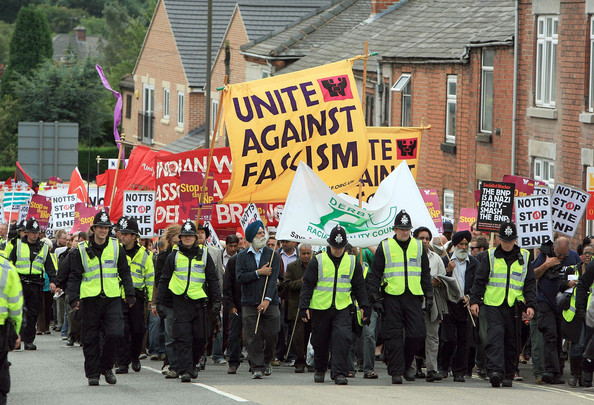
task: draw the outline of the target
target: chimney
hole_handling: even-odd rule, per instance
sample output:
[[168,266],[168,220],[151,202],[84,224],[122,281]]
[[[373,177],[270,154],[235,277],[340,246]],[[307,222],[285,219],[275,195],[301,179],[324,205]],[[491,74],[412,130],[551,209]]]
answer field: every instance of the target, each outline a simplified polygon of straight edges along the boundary
[[81,26],[78,26],[73,29],[73,32],[77,40],[77,41],[84,42],[86,41],[86,31],[85,27]]
[[385,10],[389,7],[399,2],[399,0],[372,0],[371,3],[371,15],[379,14]]

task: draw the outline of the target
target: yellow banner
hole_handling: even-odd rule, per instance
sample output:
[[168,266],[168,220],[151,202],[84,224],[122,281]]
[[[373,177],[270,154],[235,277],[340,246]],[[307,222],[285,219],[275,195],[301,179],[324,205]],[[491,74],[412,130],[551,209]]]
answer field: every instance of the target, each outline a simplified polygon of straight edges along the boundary
[[289,74],[228,86],[223,95],[223,117],[229,139],[232,158],[232,175],[228,191],[222,200],[227,203],[236,202],[274,202],[286,200],[296,170],[300,161],[304,161],[335,193],[340,193],[357,184],[368,163],[369,152],[363,113],[352,70],[352,62],[347,60]]
[[[361,199],[367,202],[375,193],[381,181],[385,178],[405,159],[416,182],[422,130],[430,128],[412,127],[367,127],[367,133],[370,150],[370,159],[367,167],[362,176],[362,180]],[[359,198],[359,188],[352,188],[345,193],[356,198]]]

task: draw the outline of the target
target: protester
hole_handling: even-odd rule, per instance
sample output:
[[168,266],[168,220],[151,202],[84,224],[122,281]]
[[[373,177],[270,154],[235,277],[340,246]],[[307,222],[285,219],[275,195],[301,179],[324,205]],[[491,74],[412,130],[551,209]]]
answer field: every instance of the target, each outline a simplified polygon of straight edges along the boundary
[[489,249],[489,243],[485,237],[481,235],[477,235],[479,236],[473,236],[470,243],[470,253],[475,257],[480,253],[485,251]]
[[236,374],[238,368],[240,364],[241,351],[242,345],[242,310],[241,287],[236,278],[236,273],[237,253],[228,260],[224,277],[223,297],[224,309],[230,320],[228,342],[227,350],[229,361],[228,374]]

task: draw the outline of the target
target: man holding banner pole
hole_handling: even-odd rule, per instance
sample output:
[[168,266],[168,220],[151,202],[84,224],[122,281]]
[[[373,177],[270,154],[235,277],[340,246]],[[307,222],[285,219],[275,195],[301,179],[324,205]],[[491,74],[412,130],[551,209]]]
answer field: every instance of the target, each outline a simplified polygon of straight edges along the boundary
[[[421,242],[411,237],[412,221],[410,215],[403,209],[396,216],[393,229],[395,233],[394,238],[384,239],[377,248],[372,266],[367,278],[367,288],[373,308],[385,314],[382,320],[382,332],[388,369],[388,373],[392,378],[392,384],[402,384],[402,375],[408,381],[415,381],[415,375],[409,368],[420,345],[424,342],[426,333],[421,297],[425,296],[425,310],[430,311],[433,304],[433,289],[428,257]],[[387,284],[383,292],[378,288],[383,277]],[[406,330],[406,339],[404,339],[404,330]]]

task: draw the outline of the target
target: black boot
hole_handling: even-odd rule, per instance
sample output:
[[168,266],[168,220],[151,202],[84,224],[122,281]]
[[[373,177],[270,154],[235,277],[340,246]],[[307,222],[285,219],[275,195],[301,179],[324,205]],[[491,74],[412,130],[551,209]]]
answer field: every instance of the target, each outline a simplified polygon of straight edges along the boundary
[[592,387],[592,383],[593,375],[592,371],[587,371],[582,368],[582,383],[584,387]]
[[570,358],[570,374],[571,374],[569,379],[568,384],[571,387],[575,387],[578,385],[581,375],[581,363],[582,359],[580,358]]

